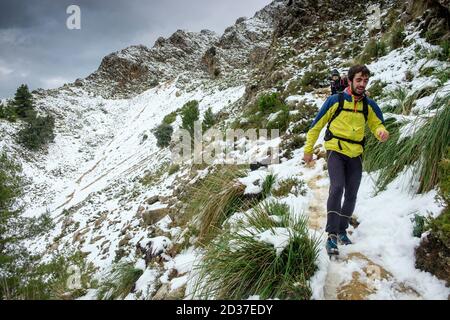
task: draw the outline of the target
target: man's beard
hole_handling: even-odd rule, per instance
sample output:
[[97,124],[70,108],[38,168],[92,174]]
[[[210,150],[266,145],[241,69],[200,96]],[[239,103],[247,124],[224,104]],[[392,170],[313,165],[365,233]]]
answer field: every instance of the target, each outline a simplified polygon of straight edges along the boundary
[[351,88],[353,95],[358,96],[363,96],[365,94],[365,90],[363,90],[361,94],[358,94],[355,87],[354,86],[352,82],[351,87]]

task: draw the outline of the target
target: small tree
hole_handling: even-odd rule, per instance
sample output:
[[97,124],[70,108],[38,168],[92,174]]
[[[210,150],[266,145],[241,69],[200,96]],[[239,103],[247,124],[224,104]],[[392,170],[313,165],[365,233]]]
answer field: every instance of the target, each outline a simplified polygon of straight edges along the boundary
[[163,123],[157,127],[153,132],[157,140],[157,146],[161,148],[168,147],[170,144],[171,139],[173,131],[173,127],[169,124],[165,123]]
[[278,111],[283,104],[280,99],[278,94],[276,93],[270,93],[272,94],[267,94],[260,97],[258,101],[259,110],[265,114],[266,114]]
[[19,117],[24,118],[28,117],[31,110],[33,110],[33,101],[32,96],[28,89],[27,85],[23,84],[17,89],[14,100],[14,104],[16,108],[16,112]]
[[19,131],[18,136],[18,142],[23,145],[27,148],[31,150],[36,150],[49,143],[54,141],[54,126],[55,122],[53,117],[49,115],[45,117],[41,117],[37,116],[33,111],[32,113],[28,113],[27,124],[25,128]]
[[212,127],[215,123],[215,116],[212,111],[212,109],[210,106],[206,111],[203,118],[203,131],[206,131]]
[[194,131],[194,125],[195,121],[199,120],[199,110],[198,105],[199,105],[198,101],[194,100],[190,101],[184,105],[181,111],[182,123],[182,128],[188,130],[191,134],[192,135]]
[[21,210],[17,205],[17,201],[23,193],[23,184],[20,164],[16,163],[4,153],[0,153],[0,299],[14,300],[19,299],[48,299],[58,293],[61,287],[53,287],[57,284],[66,284],[69,276],[67,269],[69,265],[67,257],[60,257],[47,263],[42,264],[41,257],[28,250],[23,241],[49,232],[55,226],[49,213],[34,218],[24,217]]
[[17,118],[16,109],[12,101],[8,101],[6,106],[2,104],[0,104],[0,119],[4,119],[11,122],[15,122]]

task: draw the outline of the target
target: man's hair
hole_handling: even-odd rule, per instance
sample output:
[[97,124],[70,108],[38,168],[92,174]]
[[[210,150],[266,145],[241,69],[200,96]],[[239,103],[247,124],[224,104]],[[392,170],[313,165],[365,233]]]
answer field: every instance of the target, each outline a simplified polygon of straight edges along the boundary
[[371,73],[367,66],[363,65],[355,65],[351,67],[348,72],[348,79],[351,81],[353,81],[355,75],[359,73],[363,73],[361,74],[368,77],[370,77]]

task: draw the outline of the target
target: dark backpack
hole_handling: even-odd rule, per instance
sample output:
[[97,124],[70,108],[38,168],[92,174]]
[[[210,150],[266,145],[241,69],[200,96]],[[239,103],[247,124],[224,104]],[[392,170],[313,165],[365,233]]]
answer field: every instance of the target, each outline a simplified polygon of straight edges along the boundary
[[345,77],[341,79],[340,82],[340,90],[338,91],[344,91],[347,86],[348,86],[348,82],[347,77]]
[[336,94],[341,92],[344,91],[347,86],[347,78],[339,78],[339,80],[335,81],[331,80],[331,90],[332,94]]
[[[366,138],[364,137],[362,141],[357,141],[341,137],[336,136],[331,132],[330,127],[331,123],[337,118],[342,111],[350,112],[354,112],[354,110],[344,108],[344,95],[341,91],[339,94],[339,104],[337,109],[328,123],[324,139],[326,142],[334,138],[339,140],[338,143],[340,150],[343,150],[341,145],[341,141],[347,142],[361,145],[364,149]],[[366,123],[368,118],[368,106],[367,97],[363,97],[363,111],[358,110],[357,113],[363,113]]]

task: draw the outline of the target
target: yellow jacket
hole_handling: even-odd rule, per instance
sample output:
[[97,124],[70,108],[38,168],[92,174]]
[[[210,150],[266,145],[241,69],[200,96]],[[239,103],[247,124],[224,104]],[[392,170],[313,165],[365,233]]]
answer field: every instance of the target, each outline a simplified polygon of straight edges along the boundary
[[[357,141],[362,141],[365,134],[365,119],[362,112],[363,108],[363,103],[362,99],[358,101],[355,96],[351,95],[348,87],[344,92],[344,109],[351,109],[355,112],[342,111],[331,124],[330,130],[335,136]],[[303,151],[312,155],[315,142],[316,142],[323,127],[328,124],[339,105],[339,95],[337,94],[329,97],[320,110],[313,122],[307,134],[307,140]],[[371,99],[367,97],[368,111],[367,123],[371,131],[378,140],[380,140],[379,135],[383,130],[387,131],[384,125],[383,115],[378,105]],[[324,144],[326,150],[333,150],[344,154],[352,158],[360,155],[364,152],[362,145],[348,142],[333,138]]]

